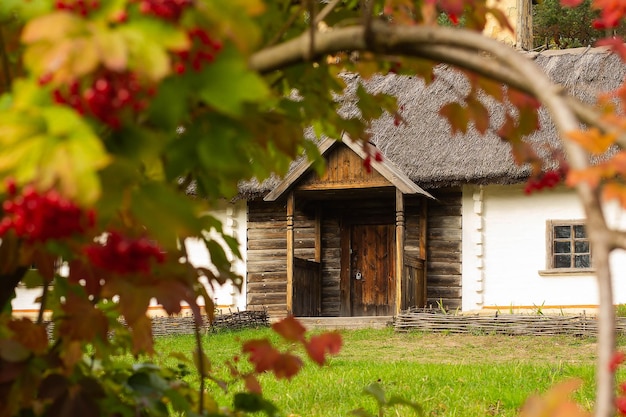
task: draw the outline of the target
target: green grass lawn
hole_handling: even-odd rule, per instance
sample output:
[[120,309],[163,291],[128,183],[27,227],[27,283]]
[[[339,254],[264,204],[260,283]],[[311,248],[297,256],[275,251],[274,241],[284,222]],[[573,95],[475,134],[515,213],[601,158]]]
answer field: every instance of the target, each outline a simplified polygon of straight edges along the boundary
[[[322,368],[307,360],[303,371],[291,381],[277,380],[270,375],[264,375],[261,379],[265,397],[273,401],[286,416],[346,416],[353,410],[362,407],[374,413],[376,404],[373,399],[363,394],[363,387],[378,381],[389,395],[396,395],[420,403],[428,416],[515,416],[526,398],[530,395],[543,392],[555,383],[571,377],[581,378],[585,383],[576,395],[577,402],[588,408],[592,408],[595,350],[595,340],[569,337],[526,337],[451,335],[422,333],[394,333],[391,329],[347,331],[342,332],[344,343],[343,351]],[[211,361],[213,372],[227,381],[230,377],[224,362],[240,352],[240,343],[248,339],[267,337],[280,344],[280,338],[267,329],[220,333],[203,336],[204,346]],[[194,348],[193,335],[157,338],[158,362],[172,365],[176,361],[167,355],[175,351],[189,355]],[[233,398],[223,392],[215,385],[209,382],[209,390],[220,404],[228,405]],[[414,413],[407,408],[388,411],[389,416],[410,416]],[[243,390],[242,383],[236,383],[231,386],[231,393]],[[197,378],[193,372],[187,378],[192,384]]]

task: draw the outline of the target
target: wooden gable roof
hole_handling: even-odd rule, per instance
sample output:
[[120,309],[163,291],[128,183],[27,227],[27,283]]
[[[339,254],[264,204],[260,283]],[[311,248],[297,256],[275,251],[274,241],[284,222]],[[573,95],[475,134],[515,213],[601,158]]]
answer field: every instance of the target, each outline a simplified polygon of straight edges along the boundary
[[[307,160],[303,161],[284,178],[272,191],[265,196],[264,201],[276,201],[293,188],[308,190],[360,188],[387,187],[394,187],[404,194],[412,194],[423,195],[433,199],[431,195],[413,182],[387,158],[379,162],[372,159],[371,164],[372,169],[371,173],[365,173],[363,161],[367,156],[361,145],[351,139],[348,135],[344,134],[340,142],[330,138],[324,139],[319,145],[320,152],[327,160],[328,166],[326,171],[320,178],[311,170],[312,162]],[[342,142],[346,146],[341,146]]]

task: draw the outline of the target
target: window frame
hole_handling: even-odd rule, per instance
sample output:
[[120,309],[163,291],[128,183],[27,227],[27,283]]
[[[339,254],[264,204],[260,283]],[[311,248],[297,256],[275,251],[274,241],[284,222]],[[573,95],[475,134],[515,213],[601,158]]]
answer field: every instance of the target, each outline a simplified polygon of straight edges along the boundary
[[[593,252],[590,246],[589,248],[589,253],[591,266],[579,268],[574,267],[562,268],[554,266],[554,226],[568,226],[573,228],[575,226],[586,226],[584,220],[580,219],[573,220],[546,220],[546,270],[540,272],[541,275],[555,275],[562,274],[575,275],[575,274],[588,275],[596,271],[593,266]],[[568,253],[571,255],[575,253],[574,251],[574,247],[571,247],[572,251]],[[585,240],[590,243],[588,235],[586,234]],[[572,243],[575,243],[575,238],[570,238]]]

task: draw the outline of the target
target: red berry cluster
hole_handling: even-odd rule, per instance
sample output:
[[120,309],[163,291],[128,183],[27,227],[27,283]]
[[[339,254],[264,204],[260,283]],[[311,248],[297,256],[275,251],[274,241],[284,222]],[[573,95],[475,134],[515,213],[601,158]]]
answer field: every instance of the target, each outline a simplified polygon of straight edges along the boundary
[[62,239],[77,233],[83,233],[95,224],[95,213],[91,210],[86,212],[69,200],[61,196],[56,190],[52,189],[42,193],[38,192],[33,186],[26,186],[18,196],[15,184],[11,182],[7,186],[7,192],[11,198],[4,201],[3,206],[4,216],[0,221],[0,237],[13,228],[17,236],[24,238],[30,242],[42,242],[51,239]]
[[123,112],[138,113],[147,107],[146,97],[153,94],[141,86],[135,73],[130,72],[118,73],[109,71],[105,71],[94,79],[92,83],[85,88],[77,81],[73,81],[67,87],[55,89],[53,93],[54,100],[58,103],[73,107],[80,114],[93,116],[114,129],[118,129],[121,125],[121,116]]
[[155,16],[166,20],[175,21],[179,20],[185,8],[193,5],[193,0],[137,0],[140,4],[140,10],[143,14]]
[[200,28],[195,28],[188,31],[188,36],[193,44],[189,50],[179,51],[175,53],[178,59],[174,67],[175,71],[179,74],[184,73],[191,66],[195,71],[199,71],[205,63],[212,63],[216,55],[222,48],[222,43],[218,40],[213,39],[208,32]]
[[566,176],[567,170],[562,168],[561,169],[548,171],[544,173],[538,177],[534,177],[529,179],[524,189],[525,194],[529,195],[536,191],[540,191],[545,188],[552,188],[559,184]]
[[[622,382],[619,386],[619,392],[615,400],[615,404],[619,415],[626,416],[626,382]],[[615,373],[620,365],[625,361],[626,357],[625,353],[620,351],[616,351],[613,355],[609,364],[609,368],[612,373]]]
[[100,6],[100,0],[57,0],[54,7],[58,10],[63,10],[79,14],[82,16],[87,16],[90,12],[99,8]]
[[145,237],[134,239],[125,237],[117,231],[111,231],[108,235],[105,245],[95,244],[90,245],[85,248],[85,252],[90,261],[96,266],[102,269],[119,274],[138,273],[148,274],[150,270],[152,258],[156,263],[163,263],[165,260],[165,255],[157,245]]

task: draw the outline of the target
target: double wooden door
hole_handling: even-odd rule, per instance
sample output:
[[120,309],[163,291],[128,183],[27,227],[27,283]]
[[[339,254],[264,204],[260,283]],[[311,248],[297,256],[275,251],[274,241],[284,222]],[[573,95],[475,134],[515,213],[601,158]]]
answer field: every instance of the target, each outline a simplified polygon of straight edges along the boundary
[[373,316],[392,315],[395,311],[395,228],[393,224],[349,224],[342,235],[342,271],[341,284],[344,294],[341,307],[342,315],[347,316]]

